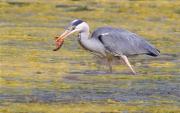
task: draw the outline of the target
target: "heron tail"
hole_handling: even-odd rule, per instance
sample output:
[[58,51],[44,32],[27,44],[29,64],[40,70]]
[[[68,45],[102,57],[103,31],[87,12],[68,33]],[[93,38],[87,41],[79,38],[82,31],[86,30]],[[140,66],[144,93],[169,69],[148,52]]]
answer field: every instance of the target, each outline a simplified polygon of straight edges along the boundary
[[155,57],[160,55],[160,50],[156,49],[154,46],[150,45],[149,44],[147,48],[146,48],[148,51],[147,55],[154,56]]

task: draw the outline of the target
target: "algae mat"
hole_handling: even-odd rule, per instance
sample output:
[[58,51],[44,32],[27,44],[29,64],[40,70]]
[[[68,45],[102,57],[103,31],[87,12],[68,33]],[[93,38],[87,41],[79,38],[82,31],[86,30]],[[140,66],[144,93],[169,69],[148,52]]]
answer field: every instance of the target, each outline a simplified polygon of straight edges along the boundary
[[[137,113],[176,113],[180,112],[180,60],[180,12],[180,1],[125,1],[97,0],[93,1],[75,0],[50,1],[46,0],[39,1],[31,0],[4,0],[0,2],[0,80],[0,112],[5,113],[128,113],[132,112]],[[111,74],[106,72],[107,68],[102,60],[98,59],[91,54],[84,50],[78,45],[76,35],[71,36],[65,43],[60,51],[56,52],[51,51],[54,47],[53,37],[63,32],[65,26],[71,21],[76,18],[80,18],[88,22],[92,31],[96,28],[102,26],[111,26],[124,28],[134,32],[144,37],[161,50],[161,56],[157,58],[142,56],[135,57],[130,59],[136,70],[139,74],[136,76],[132,76],[129,70],[126,66],[113,63],[114,72]]]

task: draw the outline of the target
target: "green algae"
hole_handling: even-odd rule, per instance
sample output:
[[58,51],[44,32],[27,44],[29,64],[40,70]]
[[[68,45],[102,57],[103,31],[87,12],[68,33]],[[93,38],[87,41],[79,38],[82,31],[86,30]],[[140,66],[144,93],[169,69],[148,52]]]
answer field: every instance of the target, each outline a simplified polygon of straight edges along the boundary
[[[71,0],[38,1],[24,2],[16,0],[12,2],[6,1],[0,2],[0,66],[0,112],[5,113],[84,113],[92,112],[93,113],[121,113],[133,112],[152,113],[176,113],[180,112],[179,105],[179,81],[180,67],[179,62],[180,54],[179,41],[180,43],[179,34],[180,28],[179,1],[122,1],[100,0],[93,1]],[[88,22],[92,31],[96,28],[102,26],[111,26],[124,28],[139,34],[148,40],[161,50],[161,56],[157,58],[144,57],[129,58],[138,73],[137,77],[130,74],[130,70],[124,65],[116,63],[113,64],[114,73],[107,73],[107,68],[104,61],[99,60],[91,54],[83,50],[78,44],[74,35],[68,38],[61,50],[57,52],[53,52],[54,44],[54,36],[63,32],[63,28],[72,20],[76,18],[80,18]]]

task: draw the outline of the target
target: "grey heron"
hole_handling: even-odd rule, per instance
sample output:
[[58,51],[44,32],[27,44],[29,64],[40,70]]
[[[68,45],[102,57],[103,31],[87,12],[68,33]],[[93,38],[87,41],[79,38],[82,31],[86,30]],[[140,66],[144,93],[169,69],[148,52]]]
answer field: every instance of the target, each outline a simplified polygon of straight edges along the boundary
[[107,59],[108,64],[109,68],[109,71],[112,72],[112,61],[114,57],[118,58],[120,60],[122,59],[124,62],[131,70],[133,74],[136,74],[127,57],[130,56],[136,55],[143,54],[149,55],[155,57],[160,55],[160,51],[157,49],[143,38],[140,36],[127,30],[122,29],[118,28],[108,27],[100,27],[95,30],[90,37],[89,26],[85,21],[78,19],[71,21],[67,28],[63,34],[57,37],[56,42],[57,46],[60,46],[55,50],[58,50],[62,44],[65,38],[74,33],[77,32],[79,33],[78,40],[81,46],[87,50],[96,54],[97,55]]

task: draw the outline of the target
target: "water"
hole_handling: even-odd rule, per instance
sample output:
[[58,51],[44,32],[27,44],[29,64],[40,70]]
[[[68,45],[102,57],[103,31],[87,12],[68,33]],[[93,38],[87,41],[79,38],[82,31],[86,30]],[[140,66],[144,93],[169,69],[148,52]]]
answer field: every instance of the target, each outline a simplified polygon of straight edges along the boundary
[[[174,12],[175,16],[162,22],[157,20],[154,24],[145,19],[138,19],[145,17],[142,15],[136,15],[135,17],[133,12],[126,12],[130,16],[117,12],[121,9],[112,8],[113,3],[107,4],[98,4],[101,6],[96,9],[96,5],[91,1],[92,7],[88,7],[91,11],[78,9],[78,11],[73,12],[74,9],[62,9],[68,5],[67,1],[61,5],[58,5],[54,2],[37,3],[33,2],[15,4],[17,3],[0,2],[2,8],[0,24],[0,36],[0,64],[1,68],[0,79],[0,107],[4,110],[3,113],[10,113],[10,111],[17,113],[22,112],[21,108],[25,108],[23,112],[32,113],[32,109],[35,106],[43,107],[42,111],[33,111],[46,113],[51,112],[50,108],[55,109],[59,108],[53,105],[59,106],[66,105],[68,109],[72,108],[71,105],[77,105],[77,107],[83,111],[89,105],[94,105],[95,108],[101,112],[111,112],[119,108],[119,112],[129,113],[128,111],[146,112],[141,110],[145,106],[152,106],[146,110],[154,112],[159,111],[165,112],[161,109],[167,110],[178,111],[178,107],[180,102],[180,68],[179,35],[177,22],[179,15]],[[65,26],[73,17],[85,18],[91,26],[92,30],[100,26],[108,25],[117,27],[121,26],[131,31],[137,31],[137,33],[145,37],[159,49],[161,50],[161,56],[156,58],[145,56],[131,57],[130,60],[138,74],[134,76],[126,66],[115,61],[113,65],[113,73],[107,72],[108,68],[105,61],[94,56],[81,48],[78,44],[74,35],[68,38],[61,49],[57,52],[51,51],[55,47],[53,37],[63,32],[62,26]],[[143,9],[148,11],[151,10],[155,13],[157,8],[152,9],[152,3],[144,3],[151,5]],[[138,2],[134,2],[141,5],[132,6],[131,8],[135,8],[139,6],[145,6]],[[100,15],[101,16],[88,17],[91,13]],[[167,7],[162,11],[173,10]],[[169,15],[165,12],[160,12],[161,15]],[[61,108],[66,110],[60,112],[67,112],[66,106]],[[90,111],[97,110],[92,107],[88,112]],[[129,9],[125,2],[123,6]],[[110,6],[112,12],[108,13]],[[103,21],[98,21],[102,18],[106,19]],[[118,20],[116,19],[120,16],[123,17]],[[103,17],[105,14],[110,16]],[[158,32],[157,34],[157,26],[159,27]],[[148,13],[149,16],[155,17]],[[130,25],[126,23],[133,23]],[[105,9],[107,12],[103,12]],[[39,9],[44,9],[43,11]],[[18,107],[13,107],[18,105]],[[176,4],[168,4],[172,5]]]

